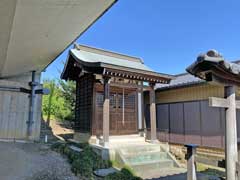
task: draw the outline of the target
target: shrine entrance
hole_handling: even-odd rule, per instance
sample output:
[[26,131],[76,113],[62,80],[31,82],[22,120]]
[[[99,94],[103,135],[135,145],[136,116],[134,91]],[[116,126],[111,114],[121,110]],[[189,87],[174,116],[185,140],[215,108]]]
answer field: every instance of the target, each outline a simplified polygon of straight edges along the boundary
[[62,79],[76,81],[75,121],[74,126],[75,133],[84,138],[91,136],[96,136],[98,144],[105,147],[109,147],[109,135],[127,135],[136,134],[145,130],[144,113],[144,100],[143,91],[149,91],[150,118],[151,130],[151,134],[149,140],[154,143],[157,142],[156,117],[155,90],[155,84],[158,83],[167,84],[175,77],[168,75],[155,72],[145,65],[142,59],[108,51],[80,45],[75,45],[75,48],[69,51],[69,57],[62,73]]
[[[137,112],[138,114],[137,107],[137,90],[133,88],[125,88],[113,87],[114,86],[110,87],[110,125],[109,127],[110,135],[122,135],[133,134],[138,133],[138,125]],[[104,100],[103,87],[99,85],[97,88],[96,97],[96,115],[97,123],[96,134],[100,134],[102,133],[103,125],[103,104]]]

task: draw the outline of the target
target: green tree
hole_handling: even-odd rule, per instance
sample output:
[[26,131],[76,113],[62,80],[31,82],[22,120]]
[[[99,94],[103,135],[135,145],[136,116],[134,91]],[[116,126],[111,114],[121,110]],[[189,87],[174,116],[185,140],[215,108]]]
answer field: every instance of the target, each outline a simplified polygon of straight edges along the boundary
[[47,124],[49,127],[50,123],[50,118],[51,114],[52,102],[53,97],[55,88],[56,86],[55,87],[55,82],[53,81],[49,81],[49,87],[50,93],[48,98],[48,102],[47,117]]
[[66,108],[70,110],[71,111],[68,115],[68,117],[65,117],[69,120],[73,120],[74,118],[75,103],[76,99],[76,85],[74,81],[67,81],[59,80],[59,84],[61,89],[61,94],[63,98],[64,96],[65,104]]
[[70,81],[69,82],[65,82],[61,80],[44,80],[43,83],[44,88],[48,88],[50,90],[50,94],[48,95],[43,96],[42,107],[43,115],[46,117],[48,125],[50,122],[51,116],[58,120],[70,120],[70,121],[74,119],[75,96],[75,92],[76,88],[75,87],[75,83]]

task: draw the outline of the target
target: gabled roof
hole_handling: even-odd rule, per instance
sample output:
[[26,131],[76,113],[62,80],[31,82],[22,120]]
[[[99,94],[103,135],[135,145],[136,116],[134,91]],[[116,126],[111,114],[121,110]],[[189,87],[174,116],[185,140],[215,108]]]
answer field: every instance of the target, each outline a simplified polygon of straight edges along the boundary
[[83,61],[87,63],[101,63],[103,66],[109,64],[109,65],[126,67],[129,68],[137,69],[145,71],[149,71],[154,72],[154,71],[145,65],[143,61],[139,58],[125,55],[100,49],[95,48],[81,45],[76,45],[75,48],[70,50],[70,52],[73,56],[79,60]]
[[[157,83],[156,88],[158,91],[171,89],[178,88],[193,86],[201,84],[206,83],[206,81],[195,76],[187,72],[185,73],[178,74],[174,76],[175,78],[168,84],[158,84]],[[234,64],[240,64],[240,60],[239,60],[231,62]]]
[[[68,61],[72,58],[80,65],[78,66],[84,66],[88,68],[92,68],[95,70],[102,68],[106,74],[104,75],[114,75],[119,77],[134,76],[139,77],[139,80],[145,80],[150,82],[154,82],[169,83],[173,76],[156,72],[144,64],[143,60],[139,58],[126,55],[113,52],[95,48],[81,45],[75,45],[75,48],[69,51],[69,56]],[[62,76],[63,79],[67,79],[69,75],[66,74],[67,66],[69,62],[67,62],[63,71]]]

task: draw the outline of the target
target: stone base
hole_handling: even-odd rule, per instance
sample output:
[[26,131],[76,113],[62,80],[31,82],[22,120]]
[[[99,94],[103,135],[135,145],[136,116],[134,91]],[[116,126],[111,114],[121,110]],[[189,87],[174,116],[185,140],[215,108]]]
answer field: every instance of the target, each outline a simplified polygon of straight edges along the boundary
[[79,142],[80,143],[89,143],[89,141],[91,137],[90,133],[85,133],[75,132],[74,135],[74,140]]
[[159,140],[155,139],[156,140],[150,140],[149,142],[153,144],[159,144],[160,143]]
[[105,160],[115,160],[115,150],[110,148],[102,147],[104,146],[90,144],[94,151],[99,155]]

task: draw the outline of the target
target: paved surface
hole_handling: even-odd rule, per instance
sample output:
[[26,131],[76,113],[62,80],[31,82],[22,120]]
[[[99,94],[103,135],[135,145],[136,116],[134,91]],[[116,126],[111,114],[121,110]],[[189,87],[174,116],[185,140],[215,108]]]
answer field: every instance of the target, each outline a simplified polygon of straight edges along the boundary
[[40,176],[44,171],[46,177],[46,172],[50,176],[60,176],[62,180],[74,180],[77,178],[70,172],[70,166],[65,159],[62,158],[60,154],[52,151],[45,145],[41,144],[25,143],[8,143],[0,142],[0,180],[27,180],[34,179],[33,177]]

